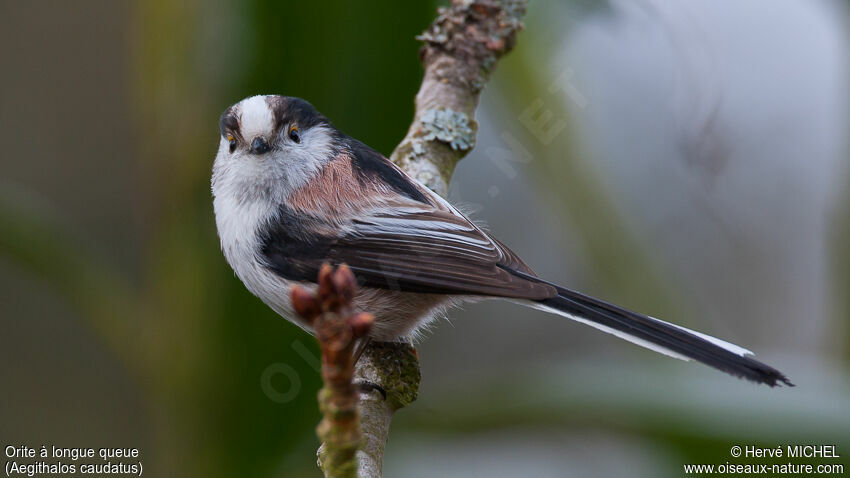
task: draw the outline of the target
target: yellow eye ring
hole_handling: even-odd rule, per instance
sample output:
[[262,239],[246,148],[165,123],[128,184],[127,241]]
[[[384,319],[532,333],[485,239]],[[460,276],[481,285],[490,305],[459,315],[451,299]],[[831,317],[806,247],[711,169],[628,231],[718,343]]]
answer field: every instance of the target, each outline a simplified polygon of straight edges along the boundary
[[288,135],[290,139],[296,143],[300,143],[301,139],[298,127],[297,125],[291,125],[289,129],[289,131]]

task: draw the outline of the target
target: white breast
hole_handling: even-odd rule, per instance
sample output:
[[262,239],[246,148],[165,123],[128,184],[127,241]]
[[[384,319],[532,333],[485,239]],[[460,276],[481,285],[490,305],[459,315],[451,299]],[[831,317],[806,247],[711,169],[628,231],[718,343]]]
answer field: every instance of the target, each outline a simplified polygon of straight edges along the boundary
[[236,194],[228,194],[227,188],[231,186],[227,181],[214,181],[213,186],[215,218],[222,250],[227,261],[247,289],[278,313],[289,320],[293,317],[289,298],[291,282],[281,278],[267,269],[261,262],[261,239],[258,234],[268,222],[274,218],[276,210],[269,201],[240,199]]

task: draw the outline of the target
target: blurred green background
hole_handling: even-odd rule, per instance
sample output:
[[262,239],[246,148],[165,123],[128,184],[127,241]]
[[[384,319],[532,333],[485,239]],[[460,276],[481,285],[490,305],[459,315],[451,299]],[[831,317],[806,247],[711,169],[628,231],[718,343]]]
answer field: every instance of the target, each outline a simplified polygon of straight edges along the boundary
[[[450,194],[543,275],[589,293],[745,345],[793,378],[798,388],[773,390],[735,380],[699,365],[674,362],[582,327],[519,308],[486,302],[453,313],[420,348],[423,372],[420,400],[396,416],[387,453],[385,476],[683,476],[682,463],[733,463],[731,445],[834,444],[850,466],[850,253],[850,173],[847,169],[847,3],[758,2],[743,8],[732,2],[533,2],[516,50],[501,63],[481,102],[479,146],[457,169]],[[0,205],[0,440],[5,444],[138,447],[148,476],[315,476],[317,349],[311,337],[278,317],[244,289],[223,260],[216,235],[208,185],[221,111],[247,95],[277,93],[307,98],[341,129],[388,155],[407,130],[421,76],[415,37],[433,20],[438,2],[108,1],[1,1],[0,131],[4,132]]]

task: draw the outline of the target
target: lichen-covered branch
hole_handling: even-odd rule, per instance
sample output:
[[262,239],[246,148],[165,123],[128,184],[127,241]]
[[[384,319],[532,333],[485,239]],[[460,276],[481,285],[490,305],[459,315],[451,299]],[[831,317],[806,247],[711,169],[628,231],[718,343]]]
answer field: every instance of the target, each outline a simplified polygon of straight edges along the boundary
[[354,368],[354,350],[356,340],[366,336],[373,323],[373,317],[366,313],[352,313],[351,301],[356,291],[356,281],[354,275],[345,264],[334,269],[325,263],[319,272],[317,293],[312,293],[301,287],[295,286],[291,292],[293,307],[301,319],[313,327],[320,345],[322,360],[322,375],[324,386],[319,393],[319,405],[324,417],[317,428],[317,435],[324,445],[319,454],[319,464],[327,478],[354,478],[358,476],[358,467],[356,454],[362,439],[358,408],[358,394],[353,382]]
[[388,437],[391,419],[395,411],[408,405],[417,398],[420,379],[418,356],[410,344],[402,343],[370,343],[357,363],[355,374],[355,381],[361,384],[375,384],[381,388],[362,387],[359,404],[362,426],[363,442],[358,455],[360,477],[381,477],[383,456]]
[[450,6],[439,10],[439,16],[419,38],[425,43],[420,52],[425,70],[424,78],[416,99],[415,118],[407,134],[391,156],[391,160],[438,194],[445,196],[455,165],[474,147],[477,127],[474,117],[480,94],[499,58],[513,49],[526,7],[526,0],[453,0]]
[[[452,0],[450,7],[439,9],[439,16],[419,38],[425,43],[420,53],[425,71],[423,81],[416,98],[415,117],[406,136],[391,155],[391,160],[415,178],[440,195],[446,196],[450,179],[456,165],[474,146],[477,130],[475,114],[481,92],[499,58],[513,48],[526,8],[526,0]],[[404,343],[373,343],[366,347],[355,367],[354,380],[361,388],[358,405],[362,439],[356,455],[357,473],[361,478],[381,478],[384,450],[387,442],[392,414],[416,400],[420,379],[418,358],[412,346]],[[352,436],[346,435],[338,444],[320,436],[324,443],[319,450],[320,465],[327,476],[338,476],[328,474],[330,459],[341,446],[345,451],[342,458],[346,473],[350,472]]]

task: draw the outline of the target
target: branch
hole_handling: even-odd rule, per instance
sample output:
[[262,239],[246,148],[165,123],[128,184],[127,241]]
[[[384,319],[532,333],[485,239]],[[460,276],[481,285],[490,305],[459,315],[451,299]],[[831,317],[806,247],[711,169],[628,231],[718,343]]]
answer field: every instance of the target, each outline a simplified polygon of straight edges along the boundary
[[314,329],[321,348],[323,386],[318,396],[323,418],[317,428],[317,435],[324,444],[319,453],[319,464],[327,478],[353,478],[358,475],[356,453],[361,443],[361,434],[356,391],[353,383],[354,363],[354,349],[356,340],[367,335],[374,321],[372,315],[364,313],[352,314],[351,303],[356,291],[356,279],[346,264],[334,269],[326,263],[321,268],[318,278],[318,291],[314,294],[299,286],[293,286],[291,293],[292,303],[297,314]]
[[[440,195],[446,197],[450,179],[456,165],[474,146],[478,126],[474,117],[480,94],[499,58],[513,49],[526,7],[526,0],[452,0],[450,7],[439,9],[439,16],[419,38],[425,43],[420,52],[425,71],[423,81],[416,98],[414,120],[406,136],[393,152],[390,159],[416,179]],[[384,451],[393,413],[416,400],[420,379],[418,359],[412,346],[405,343],[373,343],[369,344],[355,366],[354,378],[362,384],[371,384],[361,391],[359,403],[360,420],[364,440],[357,452],[358,473],[361,478],[381,478]],[[319,450],[320,465],[327,476],[337,476],[329,474],[328,457],[336,456],[335,444],[321,436],[323,443]],[[346,470],[350,470],[352,434],[340,442],[346,450],[342,459]]]
[[[420,52],[425,72],[422,84],[416,96],[414,120],[406,136],[393,152],[390,159],[416,179],[440,195],[446,197],[450,179],[456,165],[475,145],[477,126],[474,116],[481,92],[499,58],[512,49],[526,8],[526,0],[452,0],[451,7],[439,9],[439,16],[419,38],[425,43]],[[386,398],[375,392],[361,395],[362,426],[366,439],[360,455],[360,472],[362,477],[380,477],[384,450],[393,413],[416,399],[420,378],[418,360],[412,347],[407,344],[373,344],[369,345],[357,365],[356,377],[378,385],[386,391]]]
[[456,165],[474,146],[478,126],[474,117],[480,94],[499,58],[513,49],[526,7],[526,0],[453,0],[449,8],[440,8],[438,17],[419,38],[425,43],[420,52],[425,70],[424,78],[416,99],[414,120],[406,136],[392,154],[390,159],[436,193],[446,197],[450,178]]
[[420,380],[420,373],[418,357],[413,347],[406,343],[386,343],[374,342],[369,344],[356,364],[355,380],[362,383],[379,385],[380,390],[373,388],[365,388],[361,390],[359,408],[362,419],[362,429],[364,441],[358,454],[360,478],[380,478],[382,474],[382,464],[384,451],[388,436],[391,419],[395,411],[408,405],[417,399]]

